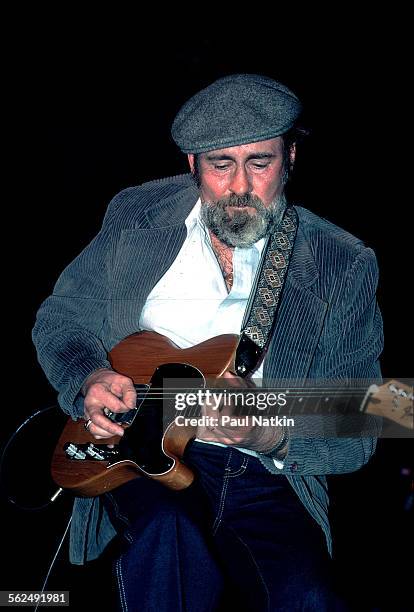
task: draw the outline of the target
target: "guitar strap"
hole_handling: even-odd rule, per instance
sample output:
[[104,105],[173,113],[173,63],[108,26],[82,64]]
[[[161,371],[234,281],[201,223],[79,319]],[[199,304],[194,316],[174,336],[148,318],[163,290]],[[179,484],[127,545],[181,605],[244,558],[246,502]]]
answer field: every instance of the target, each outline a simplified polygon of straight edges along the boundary
[[287,206],[282,219],[277,228],[267,239],[259,270],[251,294],[242,326],[239,343],[236,351],[235,364],[236,374],[241,377],[246,377],[256,369],[263,358],[269,345],[276,316],[297,232],[298,220],[296,210],[291,206]]

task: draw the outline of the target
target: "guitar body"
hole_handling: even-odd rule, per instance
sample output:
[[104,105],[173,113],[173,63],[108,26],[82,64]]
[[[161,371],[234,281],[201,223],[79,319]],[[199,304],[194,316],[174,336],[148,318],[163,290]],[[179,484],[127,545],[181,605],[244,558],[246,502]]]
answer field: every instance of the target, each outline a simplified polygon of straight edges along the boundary
[[154,332],[144,331],[132,335],[123,340],[110,351],[109,360],[114,370],[130,377],[136,384],[149,382],[156,368],[161,365],[171,363],[182,363],[189,364],[199,369],[203,374],[205,378],[217,378],[234,367],[234,356],[239,339],[239,335],[229,334],[221,335],[207,340],[202,343],[186,349],[181,349],[166,337]]
[[[59,487],[70,490],[78,496],[97,496],[140,476],[150,477],[173,489],[179,490],[188,487],[194,479],[194,475],[181,459],[187,444],[196,434],[196,427],[177,425],[174,420],[178,413],[172,404],[178,389],[187,391],[205,388],[205,378],[214,379],[220,377],[227,371],[234,371],[234,360],[239,337],[231,334],[218,336],[188,349],[181,349],[165,337],[157,333],[145,331],[131,335],[115,346],[109,354],[109,360],[114,370],[131,378],[137,389],[137,408],[126,413],[112,415],[113,420],[127,425],[124,436],[98,440],[85,430],[83,420],[74,421],[69,419],[60,437],[53,456],[51,469],[53,479]],[[371,385],[359,410],[380,416],[413,432],[413,387],[393,380],[379,387]],[[331,397],[316,394],[316,411],[329,400],[335,404],[341,396],[327,392]],[[300,402],[308,390],[300,390],[296,392]],[[315,403],[315,390],[309,389],[310,396]],[[348,391],[344,394],[348,402],[353,393]]]
[[[193,389],[205,388],[205,378],[217,378],[234,367],[234,357],[239,338],[231,334],[218,336],[188,349],[181,349],[167,338],[154,332],[145,331],[131,335],[115,346],[109,354],[109,360],[114,370],[131,378],[137,387],[137,409],[124,414],[116,421],[128,423],[124,436],[101,440],[97,440],[85,430],[83,420],[74,421],[69,419],[56,446],[51,465],[52,476],[57,485],[80,496],[96,496],[109,491],[139,476],[151,477],[172,489],[183,489],[190,485],[194,478],[193,472],[181,461],[186,445],[196,434],[196,427],[176,425],[173,421],[166,421],[165,414],[174,415],[174,410],[165,405],[174,395],[172,381],[177,381],[178,389],[182,380]],[[168,390],[164,392],[164,380],[167,380]]]

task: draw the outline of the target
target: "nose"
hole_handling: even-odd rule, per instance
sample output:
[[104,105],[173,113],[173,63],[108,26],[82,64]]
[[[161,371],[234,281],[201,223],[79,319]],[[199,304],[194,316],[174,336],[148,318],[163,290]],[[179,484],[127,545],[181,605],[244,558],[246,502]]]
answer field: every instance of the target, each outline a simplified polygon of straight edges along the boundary
[[235,169],[235,171],[232,177],[231,182],[229,188],[231,192],[239,196],[245,195],[251,191],[251,186],[248,174],[243,166]]

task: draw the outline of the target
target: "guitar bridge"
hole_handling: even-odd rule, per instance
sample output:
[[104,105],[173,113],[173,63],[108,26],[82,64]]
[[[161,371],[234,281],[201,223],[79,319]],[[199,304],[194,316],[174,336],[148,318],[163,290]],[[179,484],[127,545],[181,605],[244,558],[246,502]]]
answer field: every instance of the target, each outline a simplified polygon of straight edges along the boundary
[[65,453],[68,458],[80,461],[88,460],[101,461],[108,461],[117,459],[120,455],[119,450],[117,447],[112,448],[107,445],[94,445],[93,443],[81,444],[77,444],[70,442],[64,446]]

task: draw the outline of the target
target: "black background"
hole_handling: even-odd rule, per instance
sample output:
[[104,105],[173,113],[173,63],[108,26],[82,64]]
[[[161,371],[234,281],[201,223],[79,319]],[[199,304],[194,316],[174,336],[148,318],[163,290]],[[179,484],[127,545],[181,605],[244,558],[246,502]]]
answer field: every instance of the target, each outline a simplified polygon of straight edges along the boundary
[[[171,120],[188,97],[216,78],[234,72],[258,72],[280,80],[292,88],[305,104],[304,121],[312,133],[298,154],[295,177],[290,189],[291,198],[363,239],[377,254],[381,274],[378,295],[384,318],[386,344],[382,360],[384,377],[412,377],[411,332],[412,239],[411,194],[403,180],[412,176],[406,164],[409,87],[402,25],[405,19],[383,14],[381,23],[325,14],[330,26],[298,24],[296,19],[273,21],[264,31],[265,14],[258,23],[246,13],[242,28],[231,22],[214,28],[201,20],[174,32],[128,15],[113,17],[110,11],[89,19],[66,14],[44,16],[25,15],[24,25],[14,21],[15,35],[5,54],[6,100],[11,108],[3,111],[4,126],[10,137],[6,150],[7,166],[4,195],[3,276],[4,288],[4,351],[8,366],[4,390],[6,397],[2,433],[4,441],[28,415],[55,402],[55,396],[38,365],[30,336],[37,308],[50,292],[59,273],[97,232],[109,200],[121,189],[149,179],[186,172],[186,159],[176,148],[169,134]],[[408,570],[403,558],[411,552],[408,541],[410,478],[403,469],[410,469],[409,440],[382,440],[375,458],[358,473],[331,478],[333,528],[336,540],[338,586],[356,610],[408,610]],[[70,514],[70,497],[42,512],[28,514],[2,500],[2,539],[11,543],[2,549],[8,562],[0,588],[39,589]],[[53,486],[48,475],[48,455],[62,424],[57,413],[51,421],[38,420],[38,450],[20,434],[19,445],[13,443],[5,465],[9,492],[25,504],[41,503]],[[51,576],[49,587],[71,590],[74,609],[97,596],[109,610],[110,572],[104,560],[82,569],[68,566],[64,549]]]

